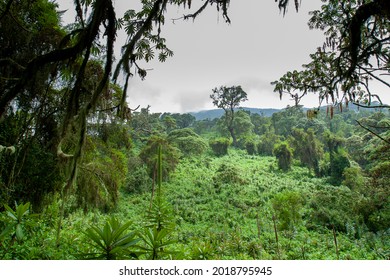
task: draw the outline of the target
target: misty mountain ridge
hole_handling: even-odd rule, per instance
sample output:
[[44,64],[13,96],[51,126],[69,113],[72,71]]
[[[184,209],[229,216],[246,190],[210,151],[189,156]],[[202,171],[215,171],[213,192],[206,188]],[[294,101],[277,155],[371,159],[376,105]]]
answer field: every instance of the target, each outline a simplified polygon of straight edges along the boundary
[[[195,117],[197,121],[202,120],[208,119],[212,120],[216,118],[219,118],[224,115],[224,109],[216,109],[203,110],[195,112],[188,112]],[[241,110],[248,111],[252,114],[257,114],[262,115],[266,117],[271,117],[274,113],[279,112],[287,108],[282,109],[270,108],[258,108],[244,107],[240,107],[235,109],[235,111]],[[349,104],[347,109],[346,107],[342,108],[347,111],[348,110],[352,110],[356,111],[360,110],[365,111],[363,110],[368,110],[372,111],[381,110],[380,108],[366,108],[360,107],[354,104]],[[301,107],[304,112],[315,109],[316,108]],[[320,109],[321,111],[326,110],[327,106],[321,106]],[[379,103],[374,102],[370,105],[378,107]]]
[[[219,118],[224,115],[224,110],[222,109],[211,109],[207,110],[203,110],[196,112],[189,112],[189,114],[193,115],[196,119],[197,120],[203,120],[208,119],[213,120],[211,119]],[[269,117],[272,116],[273,113],[278,112],[283,109],[264,108],[266,109],[260,108],[239,107],[241,108],[236,108],[235,111],[242,110],[248,111],[255,115],[255,113]]]

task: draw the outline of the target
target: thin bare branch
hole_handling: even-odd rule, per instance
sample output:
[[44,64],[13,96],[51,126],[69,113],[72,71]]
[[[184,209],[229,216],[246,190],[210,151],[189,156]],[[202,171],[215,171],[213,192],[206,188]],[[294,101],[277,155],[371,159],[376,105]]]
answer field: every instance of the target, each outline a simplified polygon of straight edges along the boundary
[[388,144],[390,144],[390,141],[384,138],[375,132],[361,124],[358,120],[355,120],[358,125],[372,134]]

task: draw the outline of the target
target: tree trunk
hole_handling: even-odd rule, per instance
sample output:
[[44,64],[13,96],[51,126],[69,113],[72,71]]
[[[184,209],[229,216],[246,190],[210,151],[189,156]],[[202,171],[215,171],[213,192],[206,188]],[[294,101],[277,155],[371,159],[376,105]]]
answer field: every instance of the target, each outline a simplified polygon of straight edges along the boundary
[[236,147],[237,147],[237,139],[235,134],[234,131],[233,127],[229,127],[228,129],[233,140],[233,146]]

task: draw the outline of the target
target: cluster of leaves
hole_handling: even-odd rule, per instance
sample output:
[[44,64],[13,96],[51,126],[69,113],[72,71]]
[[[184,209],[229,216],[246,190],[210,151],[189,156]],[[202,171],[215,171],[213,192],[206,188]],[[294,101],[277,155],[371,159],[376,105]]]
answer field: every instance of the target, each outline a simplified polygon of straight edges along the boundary
[[19,251],[18,245],[23,243],[23,241],[27,239],[28,233],[31,233],[33,229],[37,226],[37,220],[38,216],[31,213],[31,206],[28,202],[24,204],[15,204],[15,210],[8,206],[9,205],[4,205],[5,211],[0,217],[0,223],[1,227],[0,236],[0,257],[1,259],[13,257],[18,258],[17,254],[24,253]]
[[95,226],[88,228],[85,233],[91,242],[93,252],[83,254],[83,257],[89,259],[104,259],[109,260],[126,259],[136,254],[132,252],[134,246],[138,240],[134,232],[126,233],[131,225],[131,221],[123,224],[122,224],[115,218],[113,217],[108,219],[102,228]]

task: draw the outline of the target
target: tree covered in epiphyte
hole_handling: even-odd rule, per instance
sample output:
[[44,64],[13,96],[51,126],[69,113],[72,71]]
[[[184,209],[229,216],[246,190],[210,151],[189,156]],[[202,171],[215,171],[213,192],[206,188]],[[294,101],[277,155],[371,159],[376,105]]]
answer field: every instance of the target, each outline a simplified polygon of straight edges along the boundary
[[[383,0],[373,1],[329,1],[318,10],[312,12],[308,27],[323,30],[327,38],[322,47],[318,48],[316,52],[310,55],[311,60],[303,66],[303,71],[289,71],[278,80],[272,83],[275,91],[282,95],[287,94],[295,98],[297,103],[307,94],[315,94],[319,96],[320,103],[344,107],[351,103],[359,104],[361,106],[377,106],[374,101],[379,102],[379,106],[386,106],[372,86],[378,84],[388,89],[390,85],[387,74],[389,70],[388,56],[390,44],[388,35],[389,31],[390,9],[389,1]],[[333,107],[330,107],[330,114],[333,115]]]

